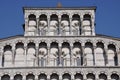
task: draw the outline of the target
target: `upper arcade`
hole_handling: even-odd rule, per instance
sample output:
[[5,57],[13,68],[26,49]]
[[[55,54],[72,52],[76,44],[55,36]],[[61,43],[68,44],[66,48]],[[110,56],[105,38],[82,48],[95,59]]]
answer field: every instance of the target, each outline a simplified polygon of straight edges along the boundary
[[23,8],[24,12],[25,24],[24,28],[25,30],[24,36],[95,36],[95,15],[96,7],[84,7],[79,8],[77,7],[71,8],[65,7],[67,8],[45,8],[29,7],[25,7]]

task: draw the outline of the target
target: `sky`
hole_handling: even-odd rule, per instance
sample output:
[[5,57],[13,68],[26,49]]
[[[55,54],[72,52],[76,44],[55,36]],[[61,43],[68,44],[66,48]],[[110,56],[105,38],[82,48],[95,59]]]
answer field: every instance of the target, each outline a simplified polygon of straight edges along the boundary
[[23,7],[27,6],[34,7],[56,7],[58,2],[60,2],[61,3],[63,7],[81,7],[88,6],[86,7],[92,6],[96,6],[97,8],[96,13],[95,24],[96,22],[95,30],[97,34],[101,34],[111,36],[120,38],[120,0],[0,0],[0,39],[2,38],[11,37],[9,36],[23,35],[24,33],[22,26],[24,23],[24,18]]

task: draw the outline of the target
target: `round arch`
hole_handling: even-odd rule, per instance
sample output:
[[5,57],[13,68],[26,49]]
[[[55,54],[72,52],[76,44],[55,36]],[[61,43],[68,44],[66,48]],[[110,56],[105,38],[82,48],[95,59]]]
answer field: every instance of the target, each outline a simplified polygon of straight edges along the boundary
[[1,79],[2,80],[10,80],[10,76],[7,74],[6,74],[2,76]]

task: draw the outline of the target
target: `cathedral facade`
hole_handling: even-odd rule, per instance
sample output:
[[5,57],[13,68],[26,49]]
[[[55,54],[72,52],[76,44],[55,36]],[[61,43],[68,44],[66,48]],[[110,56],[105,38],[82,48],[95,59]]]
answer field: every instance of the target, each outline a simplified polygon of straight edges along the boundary
[[51,8],[29,7],[25,7],[23,8],[25,24],[23,26],[24,31],[24,35],[10,37],[8,38],[0,39],[0,80],[120,80],[120,38],[116,38],[108,36],[97,34],[95,32],[95,17],[96,7],[92,6],[94,7],[89,7],[61,8],[60,7],[56,8]]

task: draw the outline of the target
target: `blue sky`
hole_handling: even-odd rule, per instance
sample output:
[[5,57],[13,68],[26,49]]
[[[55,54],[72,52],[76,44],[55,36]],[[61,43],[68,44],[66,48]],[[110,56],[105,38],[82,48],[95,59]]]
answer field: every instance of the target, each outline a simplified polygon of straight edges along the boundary
[[60,2],[61,2],[62,6],[65,7],[73,7],[90,6],[97,6],[96,17],[96,33],[98,34],[102,34],[115,37],[119,37],[120,39],[120,0],[0,0],[0,38],[4,38],[12,36],[24,34],[22,26],[23,23],[24,25],[24,16],[23,12],[22,7],[26,6],[41,7],[56,7],[57,3]]

